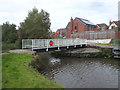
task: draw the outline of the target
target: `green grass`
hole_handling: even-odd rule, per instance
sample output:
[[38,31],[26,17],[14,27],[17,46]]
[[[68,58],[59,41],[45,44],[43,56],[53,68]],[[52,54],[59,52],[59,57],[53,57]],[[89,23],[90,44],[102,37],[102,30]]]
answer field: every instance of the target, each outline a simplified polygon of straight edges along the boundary
[[[120,39],[116,39],[115,42],[116,45],[120,45]],[[113,45],[114,45],[114,40],[113,40],[108,44]]]
[[51,79],[45,78],[31,67],[29,67],[29,63],[33,60],[35,60],[31,57],[33,56],[26,53],[10,53],[12,54],[3,55],[2,58],[2,71],[3,69],[2,76],[2,87],[5,88],[63,88],[62,86],[57,84],[53,81],[49,80]]
[[9,49],[4,49],[6,50],[2,50],[2,53],[9,53]]
[[[99,45],[106,45],[113,46],[114,44],[114,40],[110,40],[112,41],[108,44],[96,44]],[[120,39],[116,39],[115,42],[116,47],[117,46],[120,45]]]

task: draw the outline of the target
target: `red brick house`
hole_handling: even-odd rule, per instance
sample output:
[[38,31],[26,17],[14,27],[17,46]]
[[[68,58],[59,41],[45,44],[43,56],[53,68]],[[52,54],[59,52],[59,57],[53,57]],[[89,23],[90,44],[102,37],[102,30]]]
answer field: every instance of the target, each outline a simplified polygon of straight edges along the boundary
[[71,35],[73,34],[86,32],[87,30],[87,32],[92,31],[96,31],[96,28],[97,26],[88,20],[76,17],[73,21],[72,16],[70,20],[70,21],[66,27],[66,38],[72,38]]
[[56,31],[58,37],[64,38],[65,37],[65,33],[66,29],[65,28],[61,28]]
[[100,31],[108,30],[109,26],[104,23],[100,23],[102,24],[97,24],[97,30],[102,30]]
[[65,33],[66,29],[65,28],[62,28],[58,29],[54,34],[53,32],[50,36],[53,38],[65,38]]
[[57,38],[61,36],[61,30],[59,28],[56,32],[51,35],[52,38]]
[[57,37],[56,33],[53,33],[49,36],[54,39],[57,38]]

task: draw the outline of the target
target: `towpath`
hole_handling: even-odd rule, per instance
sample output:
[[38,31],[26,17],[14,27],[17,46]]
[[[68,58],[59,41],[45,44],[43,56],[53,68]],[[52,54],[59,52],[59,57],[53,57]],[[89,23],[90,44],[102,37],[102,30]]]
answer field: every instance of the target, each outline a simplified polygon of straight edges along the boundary
[[2,55],[12,53],[25,53],[32,54],[32,55],[36,53],[37,52],[29,50],[23,49],[18,49],[14,50],[10,50],[9,53],[0,53],[0,55]]

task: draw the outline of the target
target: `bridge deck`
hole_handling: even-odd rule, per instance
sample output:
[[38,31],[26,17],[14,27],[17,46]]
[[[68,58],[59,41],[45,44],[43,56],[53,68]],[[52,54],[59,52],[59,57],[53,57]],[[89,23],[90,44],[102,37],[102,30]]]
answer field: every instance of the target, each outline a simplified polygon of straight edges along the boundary
[[69,48],[69,46],[75,46],[76,48],[76,45],[82,45],[80,46],[85,45],[87,44],[87,40],[85,39],[81,39],[77,38],[75,39],[23,39],[22,42],[22,48],[29,48],[33,50],[34,51],[38,49],[46,49],[47,52],[48,50],[48,49],[52,48],[56,48],[57,47],[59,51],[60,47],[65,47]]

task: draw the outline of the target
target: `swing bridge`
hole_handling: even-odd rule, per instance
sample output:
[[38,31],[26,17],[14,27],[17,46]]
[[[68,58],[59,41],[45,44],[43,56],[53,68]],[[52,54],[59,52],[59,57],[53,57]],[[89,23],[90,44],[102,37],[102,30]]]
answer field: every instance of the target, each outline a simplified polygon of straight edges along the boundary
[[43,50],[48,51],[52,49],[57,50],[64,49],[62,48],[67,49],[68,49],[72,47],[74,48],[79,47],[87,46],[87,40],[85,39],[75,38],[77,39],[23,39],[22,42],[22,49],[31,49],[33,51],[38,51]]

